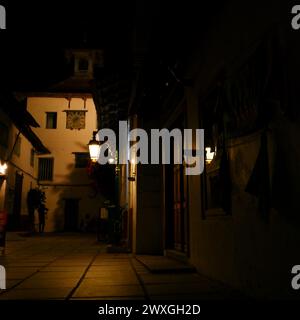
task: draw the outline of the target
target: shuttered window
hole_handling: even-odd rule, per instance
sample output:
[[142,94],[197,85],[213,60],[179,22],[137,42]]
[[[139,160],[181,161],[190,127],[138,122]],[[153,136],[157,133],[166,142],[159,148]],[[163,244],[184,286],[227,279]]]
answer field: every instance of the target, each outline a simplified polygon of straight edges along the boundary
[[38,175],[38,179],[42,181],[52,181],[53,179],[53,172],[54,158],[39,158]]

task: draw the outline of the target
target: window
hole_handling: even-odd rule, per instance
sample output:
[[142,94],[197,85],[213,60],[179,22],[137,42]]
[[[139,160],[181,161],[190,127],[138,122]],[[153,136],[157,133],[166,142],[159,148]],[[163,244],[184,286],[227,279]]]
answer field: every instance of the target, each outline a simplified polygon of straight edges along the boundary
[[88,165],[90,158],[90,157],[89,153],[85,152],[74,152],[75,158],[75,168],[86,168]]
[[39,158],[38,173],[38,179],[42,181],[52,181],[53,179],[53,171],[54,159],[52,158]]
[[79,71],[88,71],[88,66],[89,64],[87,59],[81,58],[79,61],[78,67]]
[[9,130],[7,126],[4,124],[0,122],[0,145],[5,146],[3,147],[7,147],[8,145]]
[[47,112],[46,115],[46,128],[49,129],[56,129],[57,127],[57,113],[55,112]]
[[34,156],[35,152],[34,149],[31,149],[30,156],[30,166],[33,167],[34,167]]
[[18,155],[16,156],[20,157],[21,151],[21,138],[18,134],[17,136],[16,134],[15,139],[14,151],[13,151],[15,155]]

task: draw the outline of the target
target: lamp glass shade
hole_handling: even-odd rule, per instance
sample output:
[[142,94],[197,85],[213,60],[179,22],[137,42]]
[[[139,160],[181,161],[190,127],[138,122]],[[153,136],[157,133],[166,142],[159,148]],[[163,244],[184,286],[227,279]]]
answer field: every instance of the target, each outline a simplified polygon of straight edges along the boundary
[[6,175],[6,173],[7,167],[8,167],[6,163],[2,164],[0,161],[0,175],[4,175],[2,176]]
[[99,158],[100,150],[100,146],[98,141],[96,140],[91,140],[88,146],[89,146],[89,149],[90,157],[92,161],[93,162],[97,162],[98,158]]
[[205,149],[206,153],[206,161],[209,165],[211,163],[214,158],[215,154],[215,152],[212,152],[210,147],[206,147]]

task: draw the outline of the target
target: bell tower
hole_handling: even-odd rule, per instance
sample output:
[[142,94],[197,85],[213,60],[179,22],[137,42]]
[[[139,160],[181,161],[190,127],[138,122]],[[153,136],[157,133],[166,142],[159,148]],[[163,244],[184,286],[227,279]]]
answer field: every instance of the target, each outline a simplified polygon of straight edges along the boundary
[[92,79],[93,77],[94,70],[95,66],[99,67],[103,66],[103,51],[101,50],[89,49],[69,49],[66,53],[68,59],[70,59],[73,63],[73,76],[76,78]]

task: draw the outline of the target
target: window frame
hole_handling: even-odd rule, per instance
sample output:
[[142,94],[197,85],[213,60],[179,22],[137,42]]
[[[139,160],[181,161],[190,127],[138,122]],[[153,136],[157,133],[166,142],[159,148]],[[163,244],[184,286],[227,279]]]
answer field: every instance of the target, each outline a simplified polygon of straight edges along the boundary
[[[75,160],[74,167],[77,169],[83,169],[87,168],[89,163],[90,157],[89,152],[73,152],[74,156],[74,162]],[[85,161],[86,159],[86,165],[81,164],[80,166],[79,163]],[[81,155],[82,157],[83,155],[87,157],[79,159]]]
[[[48,129],[57,129],[57,112],[53,111],[49,112],[46,112],[46,123],[45,128]],[[54,122],[55,125],[51,126],[48,126],[48,116],[50,116],[51,115],[55,115],[55,121],[52,120],[54,119],[50,119]]]
[[86,57],[80,57],[78,60],[78,71],[81,73],[87,73],[89,69],[89,59]]
[[[39,157],[38,160],[38,181],[53,181],[54,179],[54,157]],[[50,179],[49,177],[43,178],[45,177],[41,177],[41,161],[45,161],[46,160],[51,161],[51,166],[52,166],[51,171],[51,175]]]

